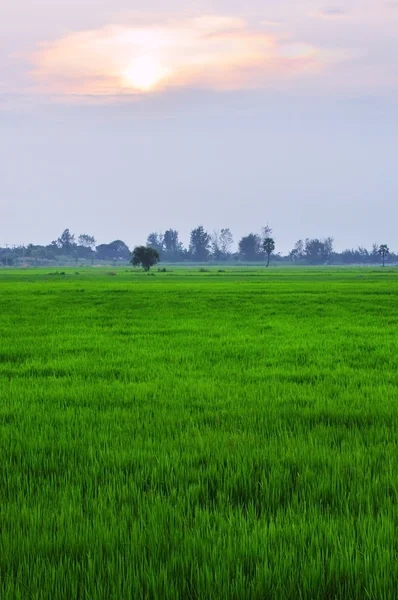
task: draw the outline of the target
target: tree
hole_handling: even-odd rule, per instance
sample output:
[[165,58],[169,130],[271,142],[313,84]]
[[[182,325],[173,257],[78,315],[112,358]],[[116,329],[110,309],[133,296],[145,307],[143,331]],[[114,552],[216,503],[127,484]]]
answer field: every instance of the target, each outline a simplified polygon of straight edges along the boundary
[[329,237],[322,240],[318,239],[319,238],[311,239],[307,238],[305,241],[304,251],[304,255],[307,261],[311,264],[315,264],[324,263],[328,262],[331,258],[333,253],[333,238]]
[[211,251],[213,259],[217,261],[222,259],[222,255],[220,247],[220,234],[219,230],[215,230],[211,236]]
[[379,258],[379,246],[375,241],[372,245],[371,255],[374,263],[377,263]]
[[202,262],[207,261],[210,253],[211,236],[205,231],[203,226],[199,226],[191,231],[189,251],[192,259],[195,261]]
[[67,254],[69,253],[75,244],[75,236],[71,233],[69,229],[65,229],[57,241],[57,245]]
[[273,233],[273,229],[267,224],[261,228],[261,236],[260,234],[261,240],[262,247],[265,240],[265,239],[270,238],[271,238]]
[[387,245],[385,244],[381,244],[378,250],[379,255],[382,257],[382,265],[384,268],[386,259],[390,253],[390,251]]
[[274,252],[275,248],[275,242],[273,238],[269,237],[268,237],[264,239],[263,244],[263,248],[267,256],[267,263],[266,267],[269,267],[270,259],[271,254]]
[[179,236],[178,231],[171,229],[165,231],[163,238],[163,242],[165,250],[169,253],[173,253],[177,251],[180,247]]
[[222,254],[225,259],[231,255],[231,251],[233,243],[233,234],[229,228],[222,228],[220,234],[219,239],[220,249]]
[[334,238],[329,236],[323,240],[325,256],[328,261],[331,261],[332,258],[334,253],[334,249],[333,246],[334,242]]
[[256,234],[250,233],[248,236],[242,237],[239,243],[239,252],[241,259],[248,261],[255,261],[260,259],[261,253],[261,240],[260,236]]
[[290,260],[294,262],[298,260],[300,260],[304,258],[304,244],[303,240],[300,239],[295,243],[294,248],[290,251],[289,256]]
[[79,258],[86,259],[90,259],[94,262],[96,242],[95,237],[87,234],[81,234],[78,238],[78,244],[76,248],[76,260]]
[[163,242],[165,257],[169,261],[176,261],[180,260],[183,256],[184,252],[183,246],[179,239],[179,234],[177,230],[169,229],[165,231],[163,238]]
[[360,246],[358,246],[357,250],[357,254],[361,263],[365,262],[365,263],[369,261],[370,254],[368,250],[364,247]]
[[161,254],[163,250],[164,246],[164,237],[162,233],[158,233],[154,232],[149,234],[146,245],[155,249]]
[[140,246],[134,248],[132,257],[131,262],[134,267],[138,266],[142,266],[145,272],[149,272],[150,268],[155,265],[159,262],[160,258],[159,252],[155,249],[147,246]]
[[115,240],[109,244],[103,244],[99,245],[96,249],[98,258],[101,260],[112,261],[114,262],[119,261],[128,261],[130,258],[130,251],[127,245],[123,241],[119,240]]
[[224,228],[220,231],[218,230],[213,232],[212,239],[212,253],[215,260],[227,260],[231,253],[231,249],[233,242],[233,236],[229,228]]
[[94,250],[96,245],[96,241],[94,236],[91,236],[87,234],[80,234],[78,238],[78,245],[91,250]]

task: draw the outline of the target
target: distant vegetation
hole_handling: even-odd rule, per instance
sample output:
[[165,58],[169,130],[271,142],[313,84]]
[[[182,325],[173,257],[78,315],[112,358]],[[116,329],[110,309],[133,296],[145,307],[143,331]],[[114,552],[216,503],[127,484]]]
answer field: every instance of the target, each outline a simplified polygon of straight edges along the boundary
[[140,266],[145,270],[143,271],[149,272],[150,268],[156,265],[159,261],[159,252],[151,247],[145,246],[139,246],[134,249],[131,261],[130,261],[134,267]]
[[[332,237],[322,238],[308,238],[298,240],[288,254],[284,255],[277,251],[277,244],[269,226],[263,227],[260,233],[249,233],[238,240],[234,250],[234,238],[230,228],[225,228],[211,233],[205,230],[202,225],[191,230],[189,245],[185,248],[180,240],[178,230],[170,229],[163,233],[153,232],[148,235],[146,246],[156,251],[160,261],[170,263],[239,263],[281,263],[301,265],[362,264],[393,264],[398,262],[398,255],[390,251],[387,245],[374,243],[371,249],[360,247],[353,249],[347,249],[339,253],[334,250],[334,241]],[[0,266],[20,266],[56,264],[100,263],[117,264],[131,262],[133,250],[122,240],[115,240],[107,244],[97,244],[95,237],[88,234],[82,234],[77,237],[66,228],[57,239],[46,245],[29,244],[25,246],[0,247]]]

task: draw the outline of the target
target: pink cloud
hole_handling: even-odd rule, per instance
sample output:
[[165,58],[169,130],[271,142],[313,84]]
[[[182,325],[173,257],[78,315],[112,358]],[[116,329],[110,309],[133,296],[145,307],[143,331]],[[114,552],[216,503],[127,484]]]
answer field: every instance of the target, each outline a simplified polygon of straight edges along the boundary
[[197,87],[216,89],[239,89],[245,87],[257,87],[274,80],[284,79],[304,73],[320,71],[327,61],[319,50],[307,44],[293,43],[287,39],[249,26],[245,20],[233,17],[214,15],[194,19],[172,20],[154,24],[124,25],[111,25],[95,30],[72,33],[54,41],[41,44],[33,58],[34,67],[31,74],[38,92],[63,95],[118,96],[146,93],[172,88]]

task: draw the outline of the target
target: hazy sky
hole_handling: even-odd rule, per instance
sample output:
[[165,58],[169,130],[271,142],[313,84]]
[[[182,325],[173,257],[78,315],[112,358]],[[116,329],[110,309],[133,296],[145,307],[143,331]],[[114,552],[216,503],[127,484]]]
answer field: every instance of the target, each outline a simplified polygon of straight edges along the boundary
[[398,193],[398,1],[350,0],[329,3],[316,0],[215,0],[197,1],[181,0],[133,2],[129,0],[14,0],[0,5],[0,244],[48,243],[68,227],[76,233],[93,233],[100,243],[120,238],[132,245],[143,242],[150,231],[177,228],[187,243],[190,229],[202,223],[209,230],[230,226],[236,239],[268,223],[273,227],[279,250],[288,251],[298,238],[334,235],[337,248],[386,242],[397,251]]

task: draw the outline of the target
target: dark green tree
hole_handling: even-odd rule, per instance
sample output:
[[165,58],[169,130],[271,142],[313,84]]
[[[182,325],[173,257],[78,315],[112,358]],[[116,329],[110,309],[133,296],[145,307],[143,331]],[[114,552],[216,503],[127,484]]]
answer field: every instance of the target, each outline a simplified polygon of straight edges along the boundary
[[304,251],[304,255],[308,263],[313,264],[324,264],[330,261],[332,257],[333,253],[333,238],[329,237],[322,240],[318,239],[319,238],[311,239],[307,238],[305,242]]
[[153,232],[148,235],[146,246],[156,249],[159,253],[161,255],[164,249],[164,237],[162,233]]
[[165,231],[163,238],[164,245],[165,251],[169,253],[173,253],[177,251],[179,247],[179,236],[178,231],[171,229],[169,229]]
[[390,251],[387,245],[385,244],[383,244],[379,246],[378,252],[379,254],[382,258],[382,264],[383,268],[385,266],[386,258],[389,256],[390,252]]
[[208,260],[210,252],[211,236],[205,231],[203,226],[199,226],[191,231],[190,240],[189,250],[192,260],[199,262],[204,262]]
[[160,258],[159,252],[155,249],[147,246],[140,246],[134,248],[132,257],[130,261],[134,267],[139,266],[143,267],[144,271],[149,272],[150,268],[155,265],[159,262]]
[[261,228],[261,232],[260,236],[261,240],[261,245],[263,246],[265,239],[270,238],[271,238],[273,233],[273,229],[267,224]]
[[75,236],[71,233],[69,229],[65,229],[57,241],[57,244],[65,254],[69,254],[75,245]]
[[241,259],[247,261],[255,261],[261,259],[261,239],[259,235],[251,233],[249,235],[242,237],[239,243],[239,254]]
[[78,238],[78,243],[76,249],[76,257],[83,259],[91,259],[92,262],[94,262],[96,242],[95,237],[87,234],[81,234]]
[[274,252],[275,248],[275,242],[273,238],[269,237],[268,237],[264,239],[263,244],[263,249],[267,256],[267,262],[266,267],[269,267],[270,259],[272,253]]
[[130,251],[127,245],[121,240],[116,240],[108,244],[102,244],[96,247],[97,255],[98,259],[107,261],[111,261],[115,262],[120,261],[129,261],[130,257]]
[[305,254],[304,249],[304,244],[303,240],[300,239],[295,243],[294,248],[290,251],[289,256],[289,257],[292,262],[298,261],[304,258]]
[[372,262],[377,263],[379,259],[379,246],[375,241],[372,245],[371,253],[372,261]]
[[165,258],[170,261],[177,261],[182,259],[184,252],[183,246],[179,239],[179,234],[177,230],[171,229],[167,229],[164,234],[163,239]]

